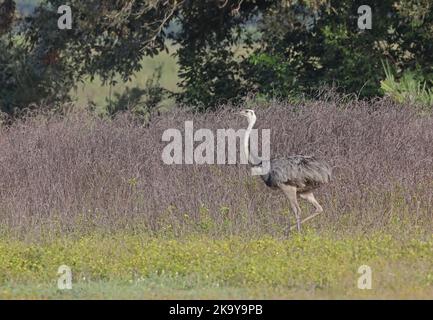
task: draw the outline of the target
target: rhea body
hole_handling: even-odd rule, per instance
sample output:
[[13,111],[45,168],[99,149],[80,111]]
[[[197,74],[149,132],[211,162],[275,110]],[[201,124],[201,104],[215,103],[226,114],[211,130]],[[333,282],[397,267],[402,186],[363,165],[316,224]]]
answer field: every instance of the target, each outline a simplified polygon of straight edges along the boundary
[[[301,224],[313,218],[323,212],[323,209],[314,196],[313,191],[330,181],[331,177],[331,168],[326,162],[311,156],[296,155],[294,156],[282,157],[270,159],[266,167],[270,169],[264,174],[261,177],[267,186],[273,189],[281,189],[284,193],[289,201],[290,207],[294,214],[296,219],[296,228],[301,232]],[[244,110],[239,113],[248,119],[248,125],[243,142],[245,154],[251,165],[256,166],[262,164],[261,160],[256,159],[254,155],[250,153],[249,141],[251,132],[257,120],[254,110]],[[301,210],[298,201],[298,196],[307,201],[314,206],[315,210],[314,214],[301,221]]]

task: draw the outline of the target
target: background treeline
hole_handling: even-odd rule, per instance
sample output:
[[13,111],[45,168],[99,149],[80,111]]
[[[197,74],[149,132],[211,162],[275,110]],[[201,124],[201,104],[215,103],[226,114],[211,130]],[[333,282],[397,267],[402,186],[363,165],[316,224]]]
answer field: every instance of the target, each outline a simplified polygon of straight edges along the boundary
[[[70,92],[80,84],[97,78],[104,84],[112,86],[119,82],[125,83],[142,69],[144,58],[157,56],[167,50],[176,56],[177,90],[170,90],[159,83],[162,71],[158,69],[144,84],[123,91],[105,105],[108,115],[128,108],[143,115],[160,105],[164,99],[171,98],[182,104],[205,110],[227,102],[237,103],[252,95],[267,100],[275,98],[290,99],[310,96],[324,85],[331,85],[346,93],[368,98],[388,94],[399,102],[408,101],[427,106],[433,105],[433,3],[428,0],[351,1],[347,0],[272,1],[254,0],[150,0],[146,1],[124,0],[72,0],[67,2],[73,9],[73,30],[57,30],[57,8],[65,3],[61,0],[27,1],[0,0],[0,108],[3,113],[15,114],[24,108],[39,106],[56,110],[66,102],[74,98]],[[358,8],[361,4],[371,6],[373,13],[373,29],[363,31],[358,28]]]

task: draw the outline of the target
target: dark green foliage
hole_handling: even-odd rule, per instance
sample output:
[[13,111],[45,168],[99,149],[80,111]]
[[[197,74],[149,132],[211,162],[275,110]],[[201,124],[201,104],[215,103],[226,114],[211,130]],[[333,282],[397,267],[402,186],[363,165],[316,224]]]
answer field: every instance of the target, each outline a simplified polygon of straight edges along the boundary
[[5,33],[9,31],[11,27],[15,17],[15,2],[12,0],[0,0],[0,36]]
[[17,41],[8,40],[0,38],[0,110],[5,113],[12,114],[17,112],[32,105],[46,105],[52,107],[56,107],[60,104],[68,101],[68,93],[73,85],[73,80],[66,75],[70,72],[68,66],[48,60],[49,53],[44,51],[41,47],[31,51]]
[[45,0],[32,15],[16,23],[16,28],[8,28],[8,33],[0,38],[1,68],[0,81],[1,94],[0,103],[2,110],[11,113],[34,104],[45,104],[51,107],[64,102],[73,85],[87,77],[101,76],[103,82],[112,82],[115,74],[120,74],[123,80],[128,80],[133,73],[141,69],[141,61],[144,56],[152,56],[165,48],[165,37],[164,28],[169,22],[178,6],[177,1],[151,1],[141,2],[129,0],[107,1],[94,0],[90,1],[77,0],[69,1],[73,14],[73,30],[59,30],[57,26],[59,15],[56,9],[65,2],[58,0]]
[[[380,83],[385,77],[381,64],[382,60],[390,61],[396,68],[397,79],[406,71],[415,70],[423,79],[433,80],[433,4],[428,0],[386,0],[382,1],[316,0],[296,1],[244,0],[136,1],[132,0],[72,0],[68,2],[73,12],[73,30],[58,30],[57,25],[57,8],[65,3],[61,0],[44,0],[30,16],[13,24],[14,18],[11,9],[1,11],[4,17],[0,29],[0,71],[1,109],[9,113],[32,104],[45,103],[51,107],[63,102],[74,85],[85,78],[100,76],[104,82],[114,84],[115,75],[120,75],[122,82],[130,79],[133,74],[141,69],[141,61],[144,56],[153,56],[166,49],[166,41],[171,38],[176,44],[181,81],[179,85],[182,90],[176,96],[179,102],[204,110],[226,102],[239,103],[251,92],[265,98],[285,98],[313,92],[324,84],[334,84],[343,91],[365,97],[381,95]],[[373,12],[373,30],[360,30],[357,25],[359,5],[370,5]],[[152,90],[156,101],[147,101],[146,105],[156,105],[162,93],[150,84],[151,88],[137,88],[124,94],[130,101],[142,101],[138,98]],[[0,0],[0,5],[7,4],[9,8],[14,8],[14,0]],[[180,29],[169,33],[171,21],[176,23]],[[126,99],[119,96],[118,100],[122,102]]]
[[[250,91],[269,98],[273,97],[285,98],[302,93],[310,94],[325,84],[334,84],[343,91],[366,97],[381,95],[380,82],[385,76],[381,67],[381,59],[392,61],[400,70],[413,69],[421,70],[425,79],[433,75],[433,5],[428,1],[401,0],[365,1],[334,0],[330,1],[243,1],[240,10],[232,14],[233,8],[237,8],[238,1],[227,1],[222,8],[214,1],[190,1],[183,9],[179,19],[184,29],[174,37],[180,45],[179,54],[183,92],[179,96],[180,101],[196,105],[201,109],[214,107],[221,101],[238,101]],[[358,26],[358,8],[362,5],[370,5],[373,13],[373,29],[361,31]],[[253,25],[256,31],[253,37],[247,30],[249,25]],[[236,56],[234,48],[243,48],[244,54]]]
[[[362,96],[370,97],[380,94],[380,80],[384,78],[381,69],[381,59],[388,59],[403,69],[419,67],[425,73],[431,73],[433,64],[433,10],[429,2],[407,0],[397,1],[358,1],[334,0],[316,8],[309,8],[301,3],[282,9],[278,4],[266,13],[259,25],[262,35],[260,46],[249,59],[247,82],[259,88],[266,94],[284,96],[290,95],[292,90],[304,92],[320,86],[324,83],[335,83],[346,92],[358,93]],[[357,8],[364,4],[370,5],[373,12],[373,29],[361,31],[357,25],[358,17]],[[414,22],[421,8],[431,8],[418,18],[418,23]],[[417,6],[410,7],[416,3],[421,3]]]
[[195,105],[200,110],[214,107],[220,103],[231,101],[236,102],[247,93],[245,85],[240,61],[243,57],[236,57],[233,48],[241,42],[245,46],[251,45],[251,38],[244,32],[246,24],[259,14],[261,10],[270,5],[273,1],[246,1],[240,2],[236,0],[220,1],[207,0],[203,1],[190,1],[183,7],[178,19],[182,26],[182,30],[172,37],[180,46],[178,53],[180,67],[181,87],[184,91],[178,95],[178,100],[189,105]]
[[99,75],[106,81],[110,81],[115,74],[119,74],[127,81],[133,72],[140,70],[141,59],[145,56],[153,56],[165,48],[165,37],[164,28],[170,20],[177,6],[176,1],[148,1],[116,0],[93,0],[89,1],[73,0],[67,3],[72,8],[73,16],[73,25],[72,30],[57,30],[57,23],[57,8],[65,2],[61,0],[45,0],[45,4],[37,8],[35,15],[27,19],[30,27],[26,34],[30,43],[35,44],[43,43],[45,47],[61,51],[62,55],[76,71],[78,76],[88,75],[92,76]]

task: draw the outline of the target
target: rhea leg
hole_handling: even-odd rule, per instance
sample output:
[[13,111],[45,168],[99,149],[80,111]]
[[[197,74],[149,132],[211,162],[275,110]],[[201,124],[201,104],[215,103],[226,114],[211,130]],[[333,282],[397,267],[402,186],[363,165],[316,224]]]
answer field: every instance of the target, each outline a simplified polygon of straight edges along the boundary
[[314,206],[316,210],[316,211],[314,212],[318,214],[323,212],[323,208],[322,207],[317,201],[314,196],[312,192],[309,192],[305,193],[301,193],[300,196],[303,199],[307,201]]
[[303,199],[307,201],[312,204],[315,208],[316,209],[315,213],[303,220],[301,223],[304,223],[310,220],[319,215],[323,212],[323,208],[321,206],[317,201],[314,196],[312,192],[309,192],[305,193],[301,193],[300,196]]
[[292,186],[285,185],[281,185],[280,188],[281,188],[288,199],[292,210],[296,218],[297,228],[297,229],[300,233],[301,230],[301,218],[300,216],[301,212],[297,199],[297,188]]

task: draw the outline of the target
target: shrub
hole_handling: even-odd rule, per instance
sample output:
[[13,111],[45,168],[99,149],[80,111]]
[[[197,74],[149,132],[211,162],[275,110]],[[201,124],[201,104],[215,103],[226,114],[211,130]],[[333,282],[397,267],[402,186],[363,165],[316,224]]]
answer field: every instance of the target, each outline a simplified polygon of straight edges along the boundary
[[414,71],[409,70],[402,72],[399,80],[396,79],[396,71],[387,62],[382,64],[387,78],[381,81],[381,87],[385,95],[389,96],[396,101],[400,103],[406,103],[417,104],[426,107],[433,107],[433,82],[428,83],[421,74]]

